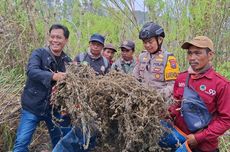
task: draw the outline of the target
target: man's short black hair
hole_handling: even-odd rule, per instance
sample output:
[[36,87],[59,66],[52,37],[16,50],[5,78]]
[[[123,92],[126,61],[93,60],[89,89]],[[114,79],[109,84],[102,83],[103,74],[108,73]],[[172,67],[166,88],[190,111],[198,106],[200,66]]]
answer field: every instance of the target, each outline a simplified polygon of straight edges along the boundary
[[63,25],[59,24],[54,24],[50,27],[49,32],[50,34],[52,30],[55,29],[62,29],[64,31],[64,35],[67,40],[69,37],[70,32],[69,31],[67,27]]

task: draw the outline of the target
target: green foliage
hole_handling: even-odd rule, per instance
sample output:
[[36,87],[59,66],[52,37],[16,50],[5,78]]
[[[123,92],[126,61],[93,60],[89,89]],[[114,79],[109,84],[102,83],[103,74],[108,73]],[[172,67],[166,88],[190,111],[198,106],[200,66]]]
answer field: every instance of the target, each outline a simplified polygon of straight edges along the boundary
[[224,63],[219,65],[219,66],[216,67],[217,72],[221,73],[221,74],[230,80],[230,62],[224,62]]
[[[106,36],[106,43],[111,42],[118,48],[121,42],[126,39],[130,39],[136,41],[136,53],[139,54],[143,49],[142,41],[138,39],[138,32],[142,25],[138,24],[130,7],[130,1],[126,0],[102,0],[87,1],[77,0],[64,0],[60,3],[52,0],[42,1],[4,0],[0,0],[0,59],[0,84],[4,90],[10,93],[18,91],[22,86],[25,80],[24,71],[31,51],[37,47],[41,47],[45,45],[49,27],[54,23],[61,23],[67,26],[70,32],[69,44],[65,51],[73,57],[77,54],[87,49],[90,36],[94,33],[99,33]],[[216,52],[214,63],[215,69],[230,80],[230,64],[229,60],[230,52],[230,47],[229,43],[230,39],[230,17],[229,0],[191,0],[180,0],[176,1],[172,0],[145,0],[145,5],[148,11],[143,18],[147,17],[146,21],[153,21],[163,26],[167,35],[164,41],[164,45],[169,51],[175,53],[182,72],[188,65],[185,51],[180,48],[184,41],[192,38],[197,35],[207,35],[213,40]],[[11,141],[12,137],[7,128],[1,128],[5,130],[4,139],[9,135],[9,142],[8,146],[12,147]],[[47,2],[55,2],[55,5],[48,5]],[[226,141],[222,140],[222,145],[226,145]],[[116,56],[119,56],[119,50]],[[120,5],[115,5],[116,2]]]
[[230,148],[230,131],[228,131],[220,138],[220,142],[219,146],[220,148],[220,152],[228,152]]
[[[7,100],[7,99],[11,99],[11,95],[12,96],[18,95],[20,91],[21,91],[24,84],[25,78],[20,69],[17,68],[11,69],[10,70],[5,68],[4,69],[0,69],[0,87],[1,85],[0,92],[0,98],[2,99],[0,102],[0,103],[2,107],[6,107],[7,106],[1,103],[6,101],[11,104],[11,100]],[[16,124],[14,124],[14,121],[10,122],[12,121],[8,122],[13,125],[11,125],[4,123],[3,124],[1,119],[0,130],[0,151],[8,151],[12,150],[13,144],[14,144],[16,131],[15,128],[10,128],[10,126],[16,126]],[[5,110],[3,109],[0,110],[1,111],[0,114],[1,118],[4,118],[4,113],[1,113]],[[10,106],[10,104],[7,105]],[[12,111],[7,111],[10,112]]]
[[[85,50],[88,46],[89,39],[92,34],[95,33],[99,33],[105,36],[106,36],[106,42],[117,42],[119,39],[117,34],[119,31],[119,26],[118,24],[114,24],[112,20],[109,17],[99,16],[95,14],[88,12],[90,13],[85,13],[84,16],[81,16],[82,22],[81,20],[80,24],[78,19],[75,20],[77,21],[69,22],[73,28],[73,32],[72,33],[76,34],[71,36],[72,40],[70,38],[70,45],[73,46],[75,54]],[[79,32],[80,30],[80,34],[76,35]],[[77,43],[76,45],[76,41],[80,41]]]
[[45,28],[45,23],[42,21],[44,20],[38,19],[35,26],[38,36],[38,38],[39,44],[40,44],[44,43],[45,37],[45,35],[49,33],[48,32],[47,30],[46,33],[45,32],[44,34]]
[[[200,35],[204,35],[208,36],[213,40],[216,51],[216,54],[222,53],[222,50],[230,50],[230,48],[227,42],[230,40],[229,19],[230,14],[229,3],[225,0],[220,1],[212,0],[208,1],[204,0],[182,1],[174,1],[168,0],[164,1],[146,0],[146,5],[149,11],[148,13],[149,19],[163,26],[165,30],[166,34],[165,43],[169,51],[173,52],[176,56],[182,69],[186,69],[187,63],[184,52],[179,48],[185,40],[188,40],[195,36]],[[222,60],[227,61],[225,57],[221,55],[215,58],[214,63],[215,66],[218,66]],[[229,51],[225,54],[229,57]]]
[[101,0],[94,0],[93,2],[93,6],[96,10],[97,9],[101,8]]
[[23,85],[25,81],[25,77],[24,72],[21,71],[21,69],[15,68],[13,69],[0,69],[0,78],[1,92],[7,93],[7,92],[11,94],[12,93],[17,92]]

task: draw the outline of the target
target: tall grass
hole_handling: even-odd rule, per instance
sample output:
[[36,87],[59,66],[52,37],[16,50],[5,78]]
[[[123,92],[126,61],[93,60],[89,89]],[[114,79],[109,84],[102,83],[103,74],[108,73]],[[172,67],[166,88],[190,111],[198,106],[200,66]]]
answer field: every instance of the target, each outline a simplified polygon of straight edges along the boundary
[[19,72],[17,68],[9,70],[4,68],[5,69],[0,69],[0,87],[1,85],[0,92],[0,142],[0,151],[9,151],[12,149],[15,137],[17,123],[19,111],[15,108],[19,107],[20,104],[19,99],[24,82],[24,75]]

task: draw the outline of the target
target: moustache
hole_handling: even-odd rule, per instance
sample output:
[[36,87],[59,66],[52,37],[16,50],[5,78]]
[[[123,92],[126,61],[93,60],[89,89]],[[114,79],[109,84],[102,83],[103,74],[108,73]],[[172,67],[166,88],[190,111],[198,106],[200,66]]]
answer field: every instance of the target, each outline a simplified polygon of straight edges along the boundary
[[190,65],[196,65],[200,63],[197,62],[189,62]]

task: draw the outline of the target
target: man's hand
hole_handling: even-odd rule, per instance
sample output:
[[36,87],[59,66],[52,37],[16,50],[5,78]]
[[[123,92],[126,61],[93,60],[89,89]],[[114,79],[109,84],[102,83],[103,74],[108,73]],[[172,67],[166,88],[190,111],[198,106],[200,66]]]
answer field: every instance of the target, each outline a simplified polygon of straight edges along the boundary
[[192,149],[196,147],[198,143],[197,142],[195,138],[194,134],[190,134],[186,136],[187,140],[188,143],[190,148]]
[[58,81],[62,80],[66,77],[66,73],[62,72],[56,72],[58,73],[53,73],[53,77],[52,78],[53,80]]

